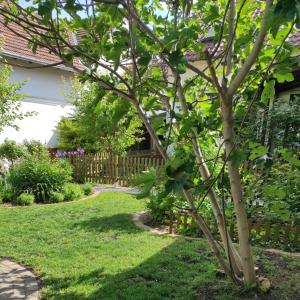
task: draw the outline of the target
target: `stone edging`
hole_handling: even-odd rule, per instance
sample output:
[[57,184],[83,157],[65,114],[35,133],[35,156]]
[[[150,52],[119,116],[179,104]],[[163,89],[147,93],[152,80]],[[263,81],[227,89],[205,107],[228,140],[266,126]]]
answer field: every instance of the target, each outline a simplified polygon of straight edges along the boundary
[[[139,212],[133,214],[133,221],[136,226],[142,229],[158,235],[165,235],[171,237],[179,237],[184,238],[190,240],[203,240],[205,239],[201,238],[190,237],[178,234],[170,234],[166,231],[165,231],[158,229],[153,228],[145,224],[145,222],[149,221],[151,219],[150,212],[146,210]],[[272,253],[290,256],[296,257],[300,257],[300,253],[298,252],[292,253],[294,252],[287,252],[282,250],[276,249],[262,249],[267,252]]]
[[149,221],[151,217],[149,211],[145,210],[144,211],[138,212],[133,214],[133,221],[135,225],[141,229],[145,230],[158,235],[163,235],[171,237],[177,237],[184,238],[190,240],[203,240],[203,238],[200,238],[190,237],[178,234],[170,234],[166,231],[161,229],[157,229],[149,226],[144,223],[148,221]]

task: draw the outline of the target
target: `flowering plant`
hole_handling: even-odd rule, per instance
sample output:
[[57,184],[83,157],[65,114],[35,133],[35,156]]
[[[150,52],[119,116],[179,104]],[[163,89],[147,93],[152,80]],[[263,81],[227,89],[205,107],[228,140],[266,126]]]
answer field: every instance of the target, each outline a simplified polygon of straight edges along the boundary
[[56,155],[54,155],[58,158],[63,158],[79,156],[79,155],[81,156],[85,154],[85,153],[84,149],[78,148],[78,149],[71,151],[57,151]]

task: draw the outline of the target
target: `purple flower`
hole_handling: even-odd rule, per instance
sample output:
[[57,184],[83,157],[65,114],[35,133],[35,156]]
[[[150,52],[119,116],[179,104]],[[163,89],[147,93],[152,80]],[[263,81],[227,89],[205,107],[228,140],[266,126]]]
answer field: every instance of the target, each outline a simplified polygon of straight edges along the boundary
[[77,151],[79,155],[84,155],[85,152],[84,149],[82,149],[78,148]]
[[62,157],[62,152],[60,151],[56,151],[58,152],[54,155],[58,158]]

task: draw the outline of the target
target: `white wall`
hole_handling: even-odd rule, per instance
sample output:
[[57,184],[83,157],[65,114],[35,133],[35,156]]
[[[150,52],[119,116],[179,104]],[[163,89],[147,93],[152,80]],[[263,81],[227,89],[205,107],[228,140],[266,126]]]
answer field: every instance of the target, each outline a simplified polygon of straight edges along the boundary
[[21,91],[27,95],[22,104],[22,112],[35,111],[37,114],[14,123],[20,127],[19,132],[12,128],[7,128],[2,132],[0,134],[0,144],[6,138],[20,142],[21,142],[25,139],[31,140],[32,139],[39,140],[51,147],[55,147],[57,140],[55,129],[57,124],[61,117],[70,115],[72,111],[72,107],[67,101],[67,96],[70,91],[73,74],[64,70],[55,68],[29,69],[14,67],[11,79],[12,82],[20,82],[26,80],[28,80]]

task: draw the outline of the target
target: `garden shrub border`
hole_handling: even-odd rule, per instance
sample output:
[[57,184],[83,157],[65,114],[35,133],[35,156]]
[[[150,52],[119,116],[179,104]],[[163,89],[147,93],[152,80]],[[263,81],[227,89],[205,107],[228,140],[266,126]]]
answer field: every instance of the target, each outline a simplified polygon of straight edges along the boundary
[[[68,204],[81,201],[87,200],[96,196],[102,192],[104,191],[95,191],[94,189],[92,194],[87,196],[83,194],[83,198],[82,196],[81,198],[69,201],[58,202],[48,203],[50,202],[42,203],[32,203],[34,204],[30,206],[32,207],[37,206],[51,206],[55,205]],[[28,208],[29,206],[12,205],[12,203],[8,202],[10,203],[2,203],[1,202],[0,207],[5,208],[10,208],[8,209],[17,208]]]

